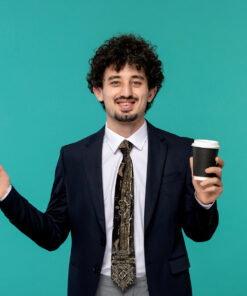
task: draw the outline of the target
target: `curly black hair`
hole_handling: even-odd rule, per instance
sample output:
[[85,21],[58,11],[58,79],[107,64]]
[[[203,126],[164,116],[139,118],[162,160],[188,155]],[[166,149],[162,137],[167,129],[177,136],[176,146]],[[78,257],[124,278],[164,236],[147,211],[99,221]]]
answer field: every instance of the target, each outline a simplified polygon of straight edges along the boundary
[[[164,78],[162,71],[162,62],[158,58],[156,51],[156,46],[154,46],[149,42],[145,41],[141,36],[136,36],[133,34],[124,34],[113,37],[110,39],[105,41],[97,50],[94,56],[89,61],[90,67],[90,71],[87,76],[88,86],[91,92],[93,93],[93,87],[103,88],[103,76],[106,68],[111,65],[115,65],[115,69],[118,73],[126,64],[132,65],[136,65],[137,70],[143,68],[147,77],[149,90],[157,86],[157,93],[162,85]],[[147,104],[146,111],[151,107],[152,102]],[[104,103],[102,103],[103,107],[104,109]]]

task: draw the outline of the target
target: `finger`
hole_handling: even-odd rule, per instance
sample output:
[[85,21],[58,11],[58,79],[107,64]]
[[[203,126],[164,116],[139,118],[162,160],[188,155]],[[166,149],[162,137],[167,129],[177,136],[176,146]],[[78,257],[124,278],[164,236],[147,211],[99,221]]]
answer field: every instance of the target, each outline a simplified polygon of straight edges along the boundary
[[220,180],[222,177],[222,169],[219,167],[210,167],[206,169],[205,168],[205,172],[209,174],[212,173],[216,174],[216,175]]
[[211,185],[219,186],[223,186],[223,184],[220,179],[216,177],[211,177],[213,178],[210,178],[206,180],[200,182],[200,184],[202,187],[213,186]]
[[219,158],[221,157],[216,157],[215,159],[218,164],[219,167],[223,168],[224,167],[224,163],[223,159]]
[[2,173],[6,173],[2,165],[0,163],[0,175]]
[[193,157],[191,156],[189,160],[190,160],[190,166],[192,174],[193,177]]
[[206,188],[202,190],[205,192],[212,192],[210,193],[214,192],[216,193],[217,192],[222,192],[223,191],[222,187],[216,186],[211,186]]

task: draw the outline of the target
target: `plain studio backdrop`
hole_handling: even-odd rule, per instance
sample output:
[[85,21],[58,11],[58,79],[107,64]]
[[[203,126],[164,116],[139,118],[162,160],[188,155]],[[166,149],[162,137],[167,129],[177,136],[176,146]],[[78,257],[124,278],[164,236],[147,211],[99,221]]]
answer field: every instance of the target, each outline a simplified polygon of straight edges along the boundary
[[[44,211],[48,204],[60,147],[88,136],[103,126],[105,122],[105,113],[99,103],[87,88],[86,75],[89,69],[88,61],[103,41],[118,33],[138,33],[158,47],[158,53],[163,63],[166,80],[146,118],[156,126],[182,136],[218,140],[221,147],[219,155],[225,162],[223,177],[225,190],[218,203],[220,217],[218,229],[210,241],[198,244],[186,238],[191,267],[192,288],[195,296],[231,296],[244,295],[247,289],[246,274],[246,248],[247,242],[246,219],[247,202],[246,185],[246,130],[247,66],[246,1],[219,0],[215,1],[189,0],[146,1],[56,0],[0,0],[0,162],[11,177],[11,181],[18,191],[40,210]],[[0,212],[0,294],[6,296],[65,296],[67,292],[67,276],[71,241],[70,237],[56,252],[49,252],[39,247],[20,232]]]

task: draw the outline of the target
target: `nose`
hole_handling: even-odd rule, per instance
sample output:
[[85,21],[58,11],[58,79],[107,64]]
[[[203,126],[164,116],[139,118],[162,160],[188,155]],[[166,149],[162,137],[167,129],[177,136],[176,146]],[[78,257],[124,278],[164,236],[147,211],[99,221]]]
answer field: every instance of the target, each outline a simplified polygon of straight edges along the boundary
[[132,89],[130,84],[129,83],[125,83],[127,84],[124,84],[121,90],[121,96],[127,97],[132,96]]

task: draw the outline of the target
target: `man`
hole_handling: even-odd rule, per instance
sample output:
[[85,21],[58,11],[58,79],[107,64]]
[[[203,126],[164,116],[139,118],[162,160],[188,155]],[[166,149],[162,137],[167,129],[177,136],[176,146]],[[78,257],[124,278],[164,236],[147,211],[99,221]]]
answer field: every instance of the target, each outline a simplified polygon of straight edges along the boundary
[[218,225],[218,216],[216,200],[222,192],[223,185],[221,180],[223,160],[217,157],[218,166],[209,168],[205,171],[217,176],[201,182],[192,179],[191,139],[179,137],[156,128],[146,121],[144,115],[151,105],[162,84],[163,78],[160,61],[152,46],[140,37],[132,35],[120,35],[105,42],[96,52],[90,62],[91,68],[87,78],[89,87],[106,110],[106,126],[96,133],[78,142],[62,147],[56,170],[55,179],[48,208],[44,214],[38,211],[11,186],[9,178],[4,169],[0,167],[0,207],[13,224],[38,244],[48,250],[54,250],[60,246],[71,231],[72,243],[69,272],[68,296],[139,295],[146,296],[173,295],[192,295],[189,273],[189,262],[182,233],[182,227],[187,236],[196,241],[204,241],[210,239]]

